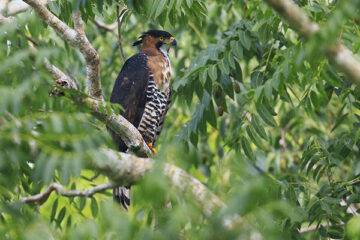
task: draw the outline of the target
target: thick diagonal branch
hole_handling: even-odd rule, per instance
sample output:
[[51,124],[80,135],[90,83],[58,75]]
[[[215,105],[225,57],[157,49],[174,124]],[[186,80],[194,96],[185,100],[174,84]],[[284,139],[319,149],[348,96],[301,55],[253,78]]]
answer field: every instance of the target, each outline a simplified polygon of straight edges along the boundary
[[81,52],[85,59],[86,63],[87,83],[89,95],[95,98],[99,99],[103,99],[101,87],[100,76],[100,60],[99,56],[97,52],[93,47],[87,38],[84,31],[82,22],[80,14],[78,11],[73,14],[75,29],[71,28],[63,22],[51,12],[47,8],[41,1],[35,0],[23,0],[28,4],[35,10],[42,20],[55,30],[57,34],[71,45],[76,48]]
[[86,36],[82,19],[79,10],[73,14],[75,30],[78,34],[78,41],[79,45],[77,46],[82,54],[84,55],[86,62],[87,81],[87,85],[89,90],[89,93],[92,97],[103,100],[100,78],[100,59],[98,54],[89,41]]
[[[100,149],[97,154],[103,154],[103,157],[95,157],[92,162],[91,167],[110,178],[114,182],[119,185],[133,184],[139,181],[147,173],[154,168],[154,161],[149,158],[140,158],[130,154],[123,153],[109,149]],[[214,211],[219,210],[225,206],[223,202],[205,186],[198,180],[187,173],[183,170],[173,165],[165,163],[160,169],[164,175],[168,178],[172,185],[181,192],[190,194],[192,198],[196,199],[195,201],[203,210],[204,214],[209,215],[213,213]],[[103,161],[105,157],[106,161]]]
[[[301,35],[308,38],[315,33],[319,31],[319,27],[317,23],[312,22],[303,10],[291,0],[263,0],[270,6],[282,17],[288,22],[291,27]],[[350,80],[354,83],[360,85],[360,63],[355,57],[352,52],[339,42],[337,44],[331,45],[326,48],[326,55],[330,62],[332,62],[340,72],[344,73],[347,77]]]
[[90,110],[93,115],[103,122],[112,130],[121,137],[121,138],[128,147],[130,151],[135,153],[138,156],[151,156],[152,154],[150,150],[146,144],[138,130],[129,122],[123,117],[119,114],[117,114],[109,107],[108,103],[99,100],[84,96],[79,97],[75,95],[72,99],[81,106],[83,106]]
[[67,197],[91,197],[95,194],[110,189],[114,188],[116,185],[112,182],[108,183],[102,184],[86,190],[81,191],[79,190],[66,190],[65,187],[58,183],[53,183],[49,185],[45,191],[35,195],[27,197],[22,198],[20,201],[23,203],[34,203],[41,204],[45,202],[54,191],[59,195]]

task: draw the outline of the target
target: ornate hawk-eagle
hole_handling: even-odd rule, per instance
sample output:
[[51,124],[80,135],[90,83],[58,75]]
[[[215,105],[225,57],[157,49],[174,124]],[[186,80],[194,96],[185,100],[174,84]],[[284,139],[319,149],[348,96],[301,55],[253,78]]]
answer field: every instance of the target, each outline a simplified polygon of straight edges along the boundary
[[[164,120],[169,107],[171,94],[171,82],[172,70],[168,55],[168,52],[171,46],[176,46],[176,41],[171,34],[165,31],[157,30],[149,30],[141,35],[138,40],[132,46],[140,46],[140,52],[131,57],[126,61],[117,78],[111,95],[110,102],[120,104],[123,110],[122,115],[139,130],[145,141],[151,150],[154,151],[154,145],[156,140],[161,132]],[[130,201],[129,187],[120,187],[113,190],[114,199],[121,203],[126,210],[129,205]],[[115,141],[118,146],[120,151],[125,152],[127,147],[119,136],[112,134]]]

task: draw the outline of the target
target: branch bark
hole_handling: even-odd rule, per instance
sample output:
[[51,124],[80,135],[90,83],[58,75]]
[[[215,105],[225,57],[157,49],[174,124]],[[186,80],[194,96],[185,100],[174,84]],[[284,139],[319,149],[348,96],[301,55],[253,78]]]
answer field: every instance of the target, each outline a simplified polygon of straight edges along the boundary
[[[120,152],[107,148],[103,148],[89,154],[90,160],[87,167],[100,173],[108,177],[111,181],[111,183],[102,184],[87,190],[82,191],[76,190],[66,190],[61,184],[53,183],[48,186],[44,192],[31,196],[22,198],[20,201],[23,203],[35,203],[42,204],[47,200],[53,191],[62,196],[69,197],[73,197],[77,196],[82,197],[90,197],[97,193],[110,189],[116,186],[134,184],[143,178],[147,173],[155,168],[155,160],[148,158],[140,158],[130,154]],[[168,178],[172,185],[181,192],[191,194],[203,211],[207,216],[211,215],[214,211],[219,210],[226,205],[214,194],[210,191],[198,180],[187,173],[183,170],[173,165],[165,163],[160,169],[164,175]]]
[[141,157],[150,156],[153,154],[146,144],[138,130],[129,122],[125,118],[120,115],[115,113],[113,109],[104,101],[92,98],[78,91],[74,93],[66,94],[67,89],[73,90],[77,90],[77,87],[75,81],[55,66],[50,63],[46,58],[45,61],[45,67],[52,76],[56,83],[63,89],[67,97],[71,98],[75,103],[84,108],[88,110],[98,119],[107,125],[111,129],[121,137],[125,144],[129,147],[130,151]]
[[100,78],[100,58],[97,52],[93,47],[87,38],[85,33],[84,28],[83,22],[79,10],[73,14],[75,30],[78,35],[78,41],[79,45],[77,46],[85,58],[86,62],[87,82],[88,89],[90,96],[99,99],[103,100],[101,85]]
[[56,84],[68,89],[72,89],[77,90],[78,88],[75,81],[67,75],[63,73],[60,69],[55,66],[51,64],[47,58],[45,58],[44,63],[44,65],[47,70],[52,76]]
[[35,10],[42,20],[54,29],[58,35],[66,41],[71,45],[79,50],[84,57],[86,62],[87,84],[89,95],[93,97],[98,99],[103,100],[100,78],[100,58],[97,52],[93,47],[87,38],[85,34],[80,12],[78,11],[73,14],[75,29],[71,28],[63,22],[51,12],[47,8],[47,7],[37,0],[23,0],[28,4]]
[[35,195],[27,197],[21,198],[20,202],[28,204],[30,203],[34,203],[41,204],[45,202],[54,191],[59,195],[67,197],[91,197],[95,194],[106,190],[111,189],[116,186],[114,183],[108,183],[102,184],[86,190],[81,191],[79,190],[66,190],[65,187],[58,183],[53,183],[49,185],[45,191]]
[[80,97],[76,96],[72,98],[76,103],[89,109],[93,115],[103,122],[112,130],[119,135],[124,142],[128,147],[130,151],[141,157],[150,156],[153,154],[146,144],[138,130],[129,122],[125,118],[118,114],[116,114],[106,102],[95,99],[88,97]]
[[[103,148],[96,154],[103,154],[103,157],[94,157],[91,163],[91,167],[96,170],[105,175],[118,185],[122,185],[133,184],[139,181],[146,174],[155,167],[154,160],[147,158],[140,158],[133,155]],[[214,211],[219,210],[226,205],[214,194],[210,191],[198,180],[187,173],[182,169],[168,163],[164,163],[164,165],[160,168],[163,174],[168,178],[172,185],[181,192],[191,194],[203,211],[207,216],[211,215]],[[104,157],[108,159],[104,162]]]
[[[310,19],[302,9],[292,1],[288,0],[264,0],[267,4],[273,8],[278,14],[286,20],[293,29],[306,38],[308,38],[320,30],[319,25],[311,21]],[[326,55],[329,61],[333,63],[338,70],[346,75],[349,80],[358,85],[360,85],[360,62],[356,58],[352,52],[342,44],[339,41],[338,43],[328,46],[326,50]]]
[[[0,12],[6,16],[7,17],[13,16],[18,14],[24,12],[29,9],[29,5],[28,4],[21,0],[10,0],[12,1],[6,0],[0,0]],[[51,1],[52,0],[39,0],[40,3],[44,5]]]

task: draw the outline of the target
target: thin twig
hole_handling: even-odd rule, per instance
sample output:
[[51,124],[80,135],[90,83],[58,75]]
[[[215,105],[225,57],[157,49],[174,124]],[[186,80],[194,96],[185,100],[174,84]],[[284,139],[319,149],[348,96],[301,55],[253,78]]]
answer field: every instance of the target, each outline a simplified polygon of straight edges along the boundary
[[108,32],[114,33],[114,32],[117,27],[117,22],[115,22],[111,24],[107,24],[98,19],[95,18],[94,20],[94,24],[99,28],[104,30]]
[[126,57],[123,50],[122,39],[121,28],[127,12],[128,12],[128,9],[126,8],[122,9],[120,13],[120,6],[117,6],[117,24],[118,38],[118,42],[121,56],[124,62],[126,59]]
[[23,203],[36,203],[41,205],[43,203],[48,199],[52,192],[54,192],[54,191],[59,195],[66,197],[91,197],[95,194],[106,190],[111,189],[117,186],[116,184],[109,182],[110,183],[101,184],[89,189],[80,191],[81,190],[66,190],[61,184],[57,183],[53,183],[49,185],[45,191],[35,195],[27,197],[22,198],[20,201]]

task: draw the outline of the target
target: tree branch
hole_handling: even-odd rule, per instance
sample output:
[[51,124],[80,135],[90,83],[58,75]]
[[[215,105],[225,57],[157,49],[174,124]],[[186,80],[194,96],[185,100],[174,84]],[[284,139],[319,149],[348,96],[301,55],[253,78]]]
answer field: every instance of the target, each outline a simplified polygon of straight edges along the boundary
[[79,190],[66,190],[61,184],[57,183],[53,183],[49,185],[45,191],[35,195],[27,197],[22,198],[20,201],[23,203],[28,203],[26,204],[32,203],[43,204],[49,197],[54,190],[58,195],[59,195],[67,197],[91,197],[95,194],[115,187],[117,186],[113,183],[108,183],[102,184],[86,190],[81,191]]
[[100,78],[100,58],[97,52],[93,47],[87,38],[85,33],[84,28],[83,22],[79,10],[73,14],[75,30],[78,34],[79,43],[78,47],[80,51],[84,56],[86,61],[87,83],[89,93],[92,97],[103,100]]
[[[6,16],[7,17],[16,15],[20,13],[24,12],[29,9],[29,5],[23,1],[21,0],[10,0],[12,1],[6,0],[0,0],[0,12]],[[52,0],[39,0],[40,3],[44,5],[51,1]]]
[[73,14],[75,29],[72,29],[47,9],[48,8],[39,1],[35,0],[23,0],[28,4],[36,11],[40,18],[55,30],[57,34],[61,37],[71,45],[76,48],[81,52],[84,57],[86,62],[87,84],[89,95],[95,98],[103,100],[100,78],[100,60],[99,56],[97,52],[93,47],[87,38],[85,34],[81,17],[79,10]]
[[94,22],[95,25],[99,28],[104,30],[108,32],[114,33],[114,32],[117,27],[117,22],[115,22],[111,24],[107,24],[100,20],[95,17]]
[[0,24],[10,23],[12,19],[8,17],[3,16],[0,12]]
[[[276,12],[288,22],[291,27],[301,35],[307,38],[311,37],[315,33],[319,31],[320,29],[318,24],[311,21],[304,11],[297,5],[293,1],[287,0],[264,0],[267,4],[273,8]],[[352,52],[339,42],[335,44],[331,45],[326,48],[326,55],[330,62],[332,62],[340,72],[344,73],[354,84],[360,85],[360,63],[355,57]]]
[[[41,204],[46,201],[53,191],[62,196],[69,197],[73,197],[77,196],[82,197],[90,197],[97,193],[110,189],[116,186],[132,184],[136,183],[140,180],[150,171],[154,169],[155,165],[155,161],[149,158],[140,158],[130,154],[119,152],[105,147],[94,152],[89,153],[91,161],[88,164],[88,168],[98,171],[109,178],[112,182],[110,183],[102,184],[87,190],[82,191],[76,190],[67,190],[61,185],[57,183],[50,184],[44,192],[31,196],[22,198],[20,201],[23,203],[36,203]],[[187,173],[183,170],[173,165],[165,163],[161,168],[162,173],[167,177],[175,188],[184,193],[191,194],[206,215],[209,216],[215,211],[225,207],[225,204],[214,194],[210,191],[198,180]]]
[[93,115],[103,122],[112,130],[121,137],[121,138],[128,147],[130,151],[135,153],[138,156],[143,157],[152,155],[151,151],[146,144],[138,130],[120,114],[116,114],[106,102],[84,96],[76,96],[72,98],[76,103],[89,109]]
[[[90,167],[109,177],[112,181],[119,185],[133,184],[139,181],[147,173],[154,168],[155,165],[153,160],[149,158],[140,158],[130,154],[120,152],[110,149],[103,148],[97,151],[97,154],[101,154],[106,156],[101,157],[93,157]],[[214,194],[210,191],[198,180],[187,173],[183,170],[173,165],[166,163],[165,162],[161,169],[163,173],[170,181],[172,185],[182,192],[191,194],[191,195],[196,201],[202,209],[204,213],[208,216],[215,211],[225,207],[225,204]],[[104,157],[108,160],[104,161]]]
[[[108,126],[112,130],[121,137],[121,138],[128,147],[133,152],[137,155],[143,157],[152,155],[151,151],[146,144],[138,130],[128,121],[124,117],[120,115],[115,113],[113,109],[104,101],[92,98],[77,91],[74,93],[70,93],[66,95],[70,98],[77,104],[87,109],[97,118]],[[77,90],[77,87],[75,81],[55,66],[50,63],[47,59],[44,60],[45,67],[49,72],[52,76],[55,81],[55,83],[59,85],[65,93],[67,89],[73,90]]]
[[44,65],[47,70],[52,76],[55,81],[55,83],[65,88],[69,89],[73,89],[77,90],[78,88],[75,81],[67,75],[65,74],[59,69],[55,66],[51,64],[47,58],[45,58],[44,63]]

